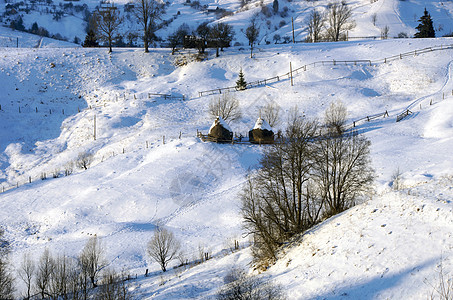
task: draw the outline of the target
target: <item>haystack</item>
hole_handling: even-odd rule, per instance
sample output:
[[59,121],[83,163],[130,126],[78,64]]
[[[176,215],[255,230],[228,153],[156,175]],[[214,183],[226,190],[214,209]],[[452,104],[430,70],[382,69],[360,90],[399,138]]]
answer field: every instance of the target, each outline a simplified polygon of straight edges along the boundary
[[261,118],[258,118],[253,129],[249,131],[249,141],[253,143],[261,143],[266,144],[275,142],[274,141],[274,133],[269,123],[260,117]]
[[231,142],[233,137],[233,133],[231,129],[227,123],[219,116],[218,116],[213,123],[209,130],[208,136],[209,140],[216,142]]

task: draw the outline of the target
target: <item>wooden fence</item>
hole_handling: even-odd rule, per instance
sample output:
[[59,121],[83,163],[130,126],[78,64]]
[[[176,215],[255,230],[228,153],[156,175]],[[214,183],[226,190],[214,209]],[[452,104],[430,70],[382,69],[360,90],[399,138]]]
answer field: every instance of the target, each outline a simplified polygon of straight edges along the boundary
[[[304,65],[284,74],[261,80],[251,82],[246,84],[246,89],[262,86],[272,83],[278,82],[282,80],[288,80],[302,72],[304,72],[311,68],[315,68],[319,66],[324,66],[331,65],[329,66],[344,65],[366,65],[370,66],[389,62],[401,59],[410,56],[416,56],[420,54],[436,51],[440,51],[453,49],[453,44],[449,45],[444,45],[429,47],[408,52],[376,60],[339,60],[319,61]],[[215,94],[221,94],[227,92],[240,91],[235,85],[234,87],[217,88],[215,89],[198,92],[199,97],[207,96]]]

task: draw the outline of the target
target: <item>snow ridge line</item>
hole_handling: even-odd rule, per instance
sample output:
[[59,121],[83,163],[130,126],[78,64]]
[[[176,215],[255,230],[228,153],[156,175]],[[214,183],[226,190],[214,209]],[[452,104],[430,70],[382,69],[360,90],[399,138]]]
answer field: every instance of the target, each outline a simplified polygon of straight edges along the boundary
[[[369,66],[386,63],[394,60],[403,59],[403,57],[412,56],[416,56],[420,54],[436,51],[440,51],[453,49],[453,44],[448,45],[443,45],[419,49],[380,59],[374,61],[369,59],[340,61],[335,59],[327,61],[319,61],[304,65],[282,75],[277,76],[248,83],[247,82],[246,89],[268,85],[266,84],[278,82],[281,80],[288,80],[299,74],[300,71],[307,71],[307,68],[311,67],[316,68],[317,65],[354,65],[369,65]],[[198,92],[199,97],[207,96],[226,92],[241,91],[236,87],[232,87],[220,88]]]

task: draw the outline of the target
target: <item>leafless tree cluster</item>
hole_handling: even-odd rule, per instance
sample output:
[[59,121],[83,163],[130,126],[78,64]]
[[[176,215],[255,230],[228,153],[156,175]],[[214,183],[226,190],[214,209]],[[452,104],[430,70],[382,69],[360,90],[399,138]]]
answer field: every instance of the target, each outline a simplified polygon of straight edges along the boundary
[[285,299],[281,286],[276,286],[259,278],[247,275],[243,270],[237,269],[233,269],[225,276],[224,281],[225,285],[217,292],[217,299],[222,300],[253,300],[272,299],[274,300]]
[[4,231],[0,228],[0,299],[12,299],[14,291],[14,278],[11,272],[11,268],[8,257],[9,253],[9,245],[3,238]]
[[[24,255],[22,262],[17,271],[19,277],[25,285],[26,289],[24,299],[72,299],[76,300],[81,299],[118,299],[122,300],[129,299],[129,293],[123,276],[118,275],[112,270],[105,270],[106,262],[104,256],[104,249],[98,238],[95,236],[88,240],[85,246],[78,257],[74,258],[63,255],[52,255],[48,248],[44,251],[36,263],[28,253]],[[2,299],[13,299],[11,298],[0,297]],[[99,276],[103,279],[98,280]],[[99,275],[103,272],[102,276]]]
[[344,0],[340,2],[333,2],[328,5],[326,14],[313,10],[309,17],[307,26],[309,35],[308,33],[307,42],[318,42],[322,40],[336,41],[345,40],[347,39],[347,31],[352,29],[355,27],[355,23],[352,18],[352,10]]
[[225,93],[220,96],[211,100],[209,104],[209,111],[210,115],[214,118],[218,116],[222,117],[225,121],[229,122],[240,119],[242,115],[239,105],[239,101],[230,93]]
[[[254,244],[252,251],[257,262],[265,264],[268,259],[274,259],[277,251],[289,238],[310,228],[323,219],[341,212],[353,206],[358,198],[369,190],[373,179],[373,171],[370,166],[369,141],[359,135],[336,130],[331,130],[329,125],[321,125],[316,121],[309,121],[294,115],[291,119],[284,138],[266,149],[260,164],[261,168],[250,176],[242,194],[242,212],[247,232],[252,235]],[[334,120],[334,124],[343,124],[342,115],[347,116],[343,110],[329,109],[326,113],[325,121]]]

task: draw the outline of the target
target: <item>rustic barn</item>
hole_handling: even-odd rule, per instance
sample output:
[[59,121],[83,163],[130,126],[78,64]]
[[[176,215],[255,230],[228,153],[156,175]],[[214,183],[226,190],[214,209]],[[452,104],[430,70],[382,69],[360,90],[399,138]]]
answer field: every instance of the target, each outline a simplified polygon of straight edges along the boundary
[[253,129],[249,131],[249,141],[253,143],[260,143],[266,144],[275,142],[274,141],[274,133],[271,127],[268,122],[267,122],[260,117],[261,118],[258,118]]
[[210,141],[219,142],[231,142],[233,138],[233,133],[231,129],[227,123],[219,116],[218,116],[209,129],[208,138]]

